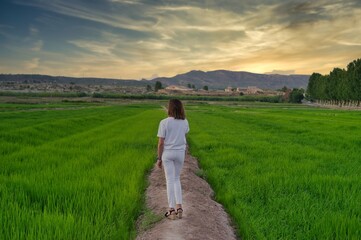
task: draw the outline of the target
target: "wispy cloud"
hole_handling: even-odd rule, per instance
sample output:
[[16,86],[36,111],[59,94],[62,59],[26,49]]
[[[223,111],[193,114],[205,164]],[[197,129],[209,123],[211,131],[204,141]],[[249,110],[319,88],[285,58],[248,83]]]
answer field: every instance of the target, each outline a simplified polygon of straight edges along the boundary
[[[156,73],[161,76],[169,76],[194,69],[210,70],[219,69],[244,70],[262,73],[266,72],[285,74],[302,73],[309,74],[315,71],[324,73],[331,70],[331,64],[344,66],[348,61],[361,56],[360,40],[361,30],[361,3],[357,0],[327,0],[314,1],[304,0],[290,1],[272,0],[242,1],[234,0],[226,1],[189,1],[177,0],[169,2],[159,1],[124,0],[83,1],[79,0],[15,0],[20,5],[36,7],[45,11],[37,19],[37,24],[31,23],[29,30],[29,56],[33,57],[27,66],[34,66],[43,71],[65,71],[69,75],[82,75],[86,72],[95,76],[109,77],[140,78]],[[44,50],[44,42],[49,43],[41,37],[44,33],[40,26],[62,25],[62,18],[79,19],[77,27],[83,35],[69,35],[63,42],[62,49],[71,46],[68,52],[58,52],[59,56],[55,57]],[[39,66],[39,57],[50,59]],[[3,29],[0,24],[0,35]],[[54,17],[51,13],[58,13]]]
[[78,47],[94,53],[110,55],[112,54],[112,50],[115,46],[115,44],[111,43],[105,43],[92,41],[78,40],[71,40],[68,42]]
[[33,58],[29,60],[24,62],[24,65],[25,69],[29,70],[33,70],[39,67],[39,63],[40,59],[38,58]]
[[140,9],[134,7],[134,9],[130,8],[125,9],[120,6],[116,7],[110,7],[106,2],[90,3],[85,3],[79,0],[69,1],[54,0],[50,1],[44,0],[35,0],[30,2],[22,0],[15,0],[19,4],[41,8],[48,11],[66,15],[69,16],[83,19],[100,23],[114,27],[133,30],[138,31],[149,31],[154,22],[149,22],[150,19],[143,19],[142,15],[138,15],[132,18],[132,13],[136,12]]
[[39,30],[38,29],[34,27],[30,27],[29,31],[30,33],[30,35],[34,36],[38,34],[39,32]]
[[43,41],[42,40],[38,40],[32,45],[34,46],[30,49],[33,51],[38,51],[42,50],[43,45]]
[[143,4],[139,1],[133,0],[108,0],[109,2],[116,3],[124,4],[128,4],[135,5],[133,4],[137,5],[139,5]]
[[350,46],[361,46],[361,42],[353,42],[341,41],[336,42],[341,45]]

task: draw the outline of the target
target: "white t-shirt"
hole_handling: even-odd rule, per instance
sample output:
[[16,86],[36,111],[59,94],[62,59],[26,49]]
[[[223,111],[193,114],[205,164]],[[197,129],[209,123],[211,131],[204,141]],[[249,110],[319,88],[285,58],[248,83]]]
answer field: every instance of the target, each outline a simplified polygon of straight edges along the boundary
[[185,135],[189,132],[189,125],[187,120],[177,119],[172,118],[174,117],[169,117],[167,118],[162,120],[159,125],[157,137],[165,138],[164,145],[164,149],[167,150],[185,150],[186,148],[186,139]]

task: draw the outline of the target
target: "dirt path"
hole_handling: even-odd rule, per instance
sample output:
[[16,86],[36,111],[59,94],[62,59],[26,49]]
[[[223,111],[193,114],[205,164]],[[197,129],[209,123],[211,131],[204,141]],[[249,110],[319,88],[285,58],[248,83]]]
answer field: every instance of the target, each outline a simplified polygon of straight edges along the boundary
[[[174,240],[183,239],[203,239],[201,240],[213,239],[217,240],[224,239],[231,240],[236,238],[234,231],[230,224],[229,218],[221,205],[212,199],[213,191],[207,182],[195,174],[198,170],[198,164],[195,158],[187,154],[181,176],[181,180],[183,191],[183,207],[184,211],[182,219],[170,220],[165,218],[156,224],[151,229],[138,234],[137,240],[153,240],[157,239],[161,240],[170,239]],[[163,170],[155,167],[152,171],[149,177],[150,184],[146,193],[146,201],[147,207],[156,214],[163,215],[167,208],[167,200],[165,179]]]

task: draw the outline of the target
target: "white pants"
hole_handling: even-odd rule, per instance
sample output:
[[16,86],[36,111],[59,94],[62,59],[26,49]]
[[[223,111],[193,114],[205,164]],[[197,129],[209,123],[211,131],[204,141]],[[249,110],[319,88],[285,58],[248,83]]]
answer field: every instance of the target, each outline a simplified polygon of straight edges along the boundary
[[185,157],[185,150],[164,150],[162,156],[162,160],[165,173],[167,189],[167,192],[169,208],[175,208],[175,204],[182,204],[182,192],[180,180],[180,173],[183,166],[184,161]]

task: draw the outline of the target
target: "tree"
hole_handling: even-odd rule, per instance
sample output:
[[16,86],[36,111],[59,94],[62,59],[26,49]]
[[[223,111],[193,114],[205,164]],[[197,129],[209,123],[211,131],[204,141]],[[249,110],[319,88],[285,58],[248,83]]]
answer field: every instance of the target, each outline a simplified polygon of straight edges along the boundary
[[195,85],[193,84],[192,83],[192,88],[195,89]]
[[155,86],[154,88],[156,92],[160,89],[164,88],[162,87],[162,83],[160,81],[156,81]]
[[208,86],[203,86],[203,90],[209,91],[208,90]]
[[289,97],[289,102],[292,103],[301,103],[302,99],[303,101],[304,95],[304,91],[301,87],[301,89],[294,88],[290,94]]
[[288,90],[287,86],[285,86],[280,89],[282,92],[286,92]]
[[325,91],[326,89],[327,100],[340,100],[347,99],[350,94],[350,89],[351,85],[349,83],[348,85],[348,80],[346,75],[346,71],[343,69],[338,68],[334,68],[334,69],[330,74],[328,77]]
[[347,65],[347,70],[338,68],[334,68],[329,75],[322,75],[318,73],[313,73],[310,77],[307,89],[306,96],[309,100],[325,100],[326,102],[337,103],[357,101],[360,105],[361,95],[361,59],[357,59]]
[[318,95],[317,97],[316,87],[317,89],[318,80],[322,75],[318,73],[314,73],[310,76],[306,93],[308,100],[313,100],[317,99]]
[[352,91],[352,99],[357,100],[361,100],[361,59],[357,59],[350,63],[349,64],[347,67],[347,78],[349,79]]
[[152,91],[152,87],[148,84],[146,88],[147,91]]
[[192,88],[192,87],[190,83],[188,83],[187,86],[188,88]]

